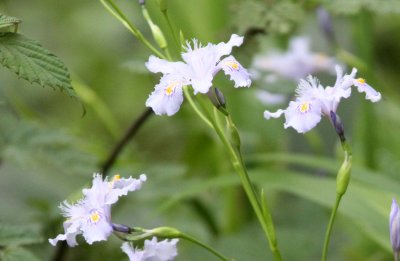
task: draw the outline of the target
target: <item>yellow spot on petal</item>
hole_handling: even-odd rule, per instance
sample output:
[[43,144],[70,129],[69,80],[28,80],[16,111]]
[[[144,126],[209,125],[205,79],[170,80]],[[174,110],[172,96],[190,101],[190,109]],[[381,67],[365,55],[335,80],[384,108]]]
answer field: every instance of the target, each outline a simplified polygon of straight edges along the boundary
[[165,91],[165,94],[169,96],[172,95],[176,87],[179,83],[178,81],[174,81],[172,82],[166,87],[164,91]]
[[227,66],[234,70],[239,70],[239,64],[237,62],[233,61],[229,61],[225,63]]
[[299,109],[301,113],[305,113],[309,111],[310,109],[310,102],[306,102],[302,103],[300,106],[299,104]]
[[358,78],[356,81],[360,83],[361,84],[362,84],[366,83],[365,79],[361,78]]
[[113,181],[114,182],[120,180],[121,178],[120,174],[116,174],[115,176],[114,174]]
[[90,215],[90,219],[93,223],[97,223],[100,219],[100,214],[96,211],[95,211]]
[[316,58],[316,62],[318,63],[322,63],[326,61],[328,58],[328,56],[322,53],[316,53],[314,57]]

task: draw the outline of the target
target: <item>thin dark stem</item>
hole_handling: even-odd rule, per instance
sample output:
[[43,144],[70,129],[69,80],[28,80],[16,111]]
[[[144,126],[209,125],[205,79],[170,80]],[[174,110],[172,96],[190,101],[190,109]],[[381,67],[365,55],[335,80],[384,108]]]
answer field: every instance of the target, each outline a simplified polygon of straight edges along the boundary
[[101,166],[101,173],[105,176],[109,170],[113,165],[115,162],[117,158],[124,148],[129,141],[133,138],[140,128],[145,122],[153,113],[152,109],[150,108],[146,108],[139,117],[135,119],[135,120],[128,129],[125,134],[115,146],[113,150],[102,165]]
[[[115,146],[105,162],[101,166],[101,173],[105,176],[109,170],[114,164],[119,155],[127,144],[135,135],[148,118],[153,114],[152,108],[146,108],[141,114],[131,125],[125,134]],[[62,241],[58,246],[52,259],[52,261],[63,261],[68,249],[66,241]]]

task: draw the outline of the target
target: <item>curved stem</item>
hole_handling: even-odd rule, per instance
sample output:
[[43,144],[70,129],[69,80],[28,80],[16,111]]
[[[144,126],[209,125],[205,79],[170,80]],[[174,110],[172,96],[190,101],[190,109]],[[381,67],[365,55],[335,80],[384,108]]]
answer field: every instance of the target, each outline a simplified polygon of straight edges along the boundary
[[222,260],[227,261],[229,261],[229,259],[225,257],[217,251],[211,247],[205,244],[190,236],[182,233],[180,235],[181,239],[182,238],[192,242],[202,247]]
[[[214,108],[214,118],[212,121],[215,130],[217,134],[228,151],[231,158],[232,164],[234,168],[238,174],[241,180],[242,185],[247,196],[267,239],[269,243],[269,246],[274,256],[275,260],[282,260],[281,255],[277,245],[273,224],[270,224],[269,221],[271,221],[265,213],[269,212],[266,205],[263,207],[252,184],[247,172],[246,168],[243,162],[242,157],[239,146],[241,145],[237,144],[236,150],[226,135],[219,121],[216,108]],[[236,128],[231,130],[231,132],[236,133],[238,139],[239,137]],[[230,116],[227,117],[228,122],[231,121]],[[231,128],[234,128],[234,125],[229,124]]]
[[184,94],[187,99],[189,102],[189,103],[196,113],[210,128],[214,129],[213,125],[206,116],[202,113],[193,100],[188,90],[188,86],[184,86],[183,88]]
[[334,223],[338,207],[339,207],[340,202],[343,195],[337,194],[336,193],[336,198],[335,203],[332,210],[329,222],[327,228],[325,236],[324,244],[323,248],[322,259],[320,260],[324,261],[326,260],[328,248],[329,245],[332,228]]
[[118,7],[113,1],[114,0],[100,0],[100,1],[106,9],[124,25],[131,33],[147,47],[156,55],[160,57],[161,58],[166,59],[166,57],[151,44],[142,34],[139,30],[132,25],[132,24]]
[[128,129],[123,137],[121,138],[105,161],[102,165],[101,170],[102,175],[106,175],[108,171],[112,166],[119,155],[120,153],[126,145],[134,136],[140,128],[153,113],[153,112],[151,108],[146,108],[141,114],[139,117],[134,120],[134,121]]
[[352,153],[351,148],[345,139],[343,134],[341,144],[345,155],[344,160],[338,172],[336,182],[336,199],[334,205],[332,209],[331,216],[326,231],[323,249],[322,258],[321,260],[324,261],[326,260],[329,243],[333,226],[336,216],[337,210],[338,210],[341,199],[346,192],[350,179],[351,170],[352,162]]

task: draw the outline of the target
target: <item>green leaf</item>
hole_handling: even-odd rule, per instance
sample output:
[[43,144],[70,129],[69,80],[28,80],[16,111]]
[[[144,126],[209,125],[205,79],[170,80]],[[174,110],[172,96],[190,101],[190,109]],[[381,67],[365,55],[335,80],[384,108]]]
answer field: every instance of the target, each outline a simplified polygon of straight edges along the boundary
[[0,28],[3,28],[12,26],[16,26],[23,21],[15,17],[5,16],[7,15],[0,14]]
[[0,251],[0,260],[5,261],[39,261],[40,259],[38,258],[29,251],[23,248],[7,248],[3,251]]
[[49,86],[53,88],[58,88],[62,91],[66,92],[71,96],[76,96],[71,84],[70,74],[62,61],[57,57],[41,46],[37,41],[29,39],[20,34],[7,32],[8,33],[0,33],[0,63],[15,73],[20,77],[32,83],[37,83],[42,86]]
[[43,240],[41,236],[35,231],[31,228],[23,226],[16,226],[4,224],[0,224],[0,246],[19,245],[23,245],[37,243],[41,243]]

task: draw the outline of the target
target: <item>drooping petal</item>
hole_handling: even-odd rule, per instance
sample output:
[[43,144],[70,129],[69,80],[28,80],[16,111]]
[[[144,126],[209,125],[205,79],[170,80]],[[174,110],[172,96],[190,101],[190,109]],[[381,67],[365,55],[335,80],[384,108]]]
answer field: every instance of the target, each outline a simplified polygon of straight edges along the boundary
[[273,118],[278,118],[283,114],[284,114],[286,110],[279,109],[279,110],[275,112],[271,112],[266,110],[265,112],[264,110],[264,118],[268,120],[269,119],[272,117]]
[[183,95],[182,88],[185,84],[184,79],[177,78],[173,75],[166,75],[161,78],[160,83],[156,85],[155,89],[148,98],[146,102],[146,106],[152,108],[156,115],[166,115],[170,116],[176,113],[179,109],[183,101]]
[[220,43],[217,45],[216,46],[219,57],[230,54],[234,46],[238,47],[239,46],[243,43],[243,37],[235,34],[232,34],[230,40],[226,43]]
[[304,100],[300,100],[290,102],[288,107],[285,112],[285,118],[286,120],[284,126],[286,128],[290,127],[294,128],[297,132],[302,133],[307,132],[316,126],[320,121],[322,116],[321,113],[321,106],[318,101]]
[[186,75],[188,69],[186,64],[182,62],[171,62],[151,55],[149,58],[148,62],[145,64],[149,71],[156,73],[160,72],[164,74],[182,74],[182,76]]
[[366,95],[366,99],[371,101],[374,102],[378,102],[381,98],[381,94],[382,93],[378,92],[368,84],[366,82],[363,78],[358,78],[353,81],[353,84],[358,88],[356,89],[360,92],[364,92]]
[[223,70],[225,74],[230,76],[230,79],[234,81],[235,83],[234,87],[248,87],[252,84],[251,83],[250,75],[246,69],[242,67],[242,65],[232,56],[228,56],[218,63],[218,67],[219,65]]
[[128,194],[128,192],[134,191],[140,189],[142,185],[147,179],[146,175],[145,174],[141,174],[138,180],[131,177],[127,178],[122,178],[121,179],[119,175],[114,176],[114,177],[109,183],[110,188],[111,190],[107,195],[105,201],[106,204],[113,204],[117,201],[120,196],[123,196]]

